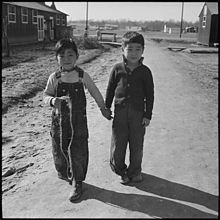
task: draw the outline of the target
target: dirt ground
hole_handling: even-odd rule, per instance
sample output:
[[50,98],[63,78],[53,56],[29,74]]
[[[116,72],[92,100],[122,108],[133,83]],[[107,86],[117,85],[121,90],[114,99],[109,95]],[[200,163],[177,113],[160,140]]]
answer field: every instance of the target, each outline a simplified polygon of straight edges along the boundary
[[[120,184],[119,179],[109,168],[109,154],[111,134],[111,122],[103,118],[95,102],[87,91],[87,104],[89,135],[89,166],[86,180],[83,185],[83,194],[81,199],[74,203],[69,202],[68,197],[71,187],[68,183],[57,178],[53,162],[50,137],[49,133],[51,120],[51,108],[46,107],[42,102],[42,91],[38,92],[36,96],[23,101],[11,108],[2,117],[3,137],[2,160],[2,172],[15,171],[13,175],[2,177],[2,209],[4,218],[42,218],[143,218],[218,218],[218,101],[217,97],[218,87],[218,54],[199,54],[195,55],[181,52],[174,52],[167,50],[165,45],[147,41],[144,56],[144,63],[149,66],[152,71],[155,85],[155,102],[152,121],[146,132],[145,139],[142,172],[144,180],[140,183],[125,186]],[[103,95],[105,95],[110,70],[114,63],[121,60],[121,48],[114,48],[90,62],[79,65],[91,75]],[[39,64],[49,67],[48,62],[42,59],[37,63],[25,63],[20,66],[25,71],[29,71],[30,65],[33,71],[39,69]],[[125,160],[128,162],[128,155]]]

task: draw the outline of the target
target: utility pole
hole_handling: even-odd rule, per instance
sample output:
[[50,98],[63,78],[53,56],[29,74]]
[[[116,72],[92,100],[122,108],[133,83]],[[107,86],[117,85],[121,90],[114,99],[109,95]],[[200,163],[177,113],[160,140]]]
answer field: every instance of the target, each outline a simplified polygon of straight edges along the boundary
[[183,3],[182,1],[182,9],[181,20],[180,33],[180,37],[181,39],[182,30],[183,16],[183,15],[184,1]]
[[86,25],[84,37],[87,37],[88,35],[88,2],[86,2]]

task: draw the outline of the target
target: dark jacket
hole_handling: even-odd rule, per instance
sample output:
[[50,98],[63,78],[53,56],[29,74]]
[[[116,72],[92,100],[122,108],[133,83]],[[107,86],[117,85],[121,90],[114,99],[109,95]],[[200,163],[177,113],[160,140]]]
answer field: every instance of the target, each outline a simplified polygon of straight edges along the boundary
[[126,64],[126,60],[124,58],[124,62],[118,63],[114,66],[111,72],[107,89],[106,95],[106,99],[105,103],[107,108],[111,108],[112,102],[115,96],[115,108],[122,107],[129,103],[132,107],[132,108],[138,111],[143,111],[144,115],[143,116],[151,120],[152,116],[152,112],[154,100],[154,86],[152,74],[150,69],[142,63],[142,59],[140,62],[140,65],[132,71],[128,68]]

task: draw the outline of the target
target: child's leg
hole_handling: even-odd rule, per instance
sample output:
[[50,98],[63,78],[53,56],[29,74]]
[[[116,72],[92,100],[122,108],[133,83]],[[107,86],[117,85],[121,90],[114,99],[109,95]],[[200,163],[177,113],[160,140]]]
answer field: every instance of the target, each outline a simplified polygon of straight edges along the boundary
[[127,107],[126,107],[118,109],[116,108],[114,113],[114,117],[112,125],[112,137],[111,141],[110,160],[110,164],[112,171],[121,176],[122,176],[126,173],[127,167],[125,163],[125,159],[126,151],[128,140],[128,126],[127,111]]
[[133,177],[138,175],[141,173],[141,169],[143,153],[143,145],[145,132],[145,128],[142,124],[143,117],[143,113],[141,112],[134,111],[134,110],[130,108],[129,111],[129,139],[130,159],[130,163],[128,169],[128,175],[129,177]]
[[62,150],[61,152],[60,141],[60,119],[58,115],[55,115],[53,112],[52,117],[52,122],[50,134],[52,139],[52,151],[55,167],[57,171],[59,176],[62,176],[67,177],[67,162],[64,156]]
[[86,177],[88,166],[88,159],[89,155],[88,146],[88,139],[76,139],[71,142],[71,146],[69,149],[70,161],[70,165],[73,172],[73,177],[75,180],[76,181],[84,181]]
[[76,181],[84,181],[86,177],[88,165],[88,158],[89,154],[88,145],[88,132],[87,121],[86,112],[73,112],[72,117],[74,130],[74,134],[73,138],[70,143],[69,149],[70,161],[70,165],[73,172],[73,177],[74,177]]
[[70,143],[69,150],[68,154],[69,152],[70,159],[69,159],[72,172],[72,179],[73,183],[72,185],[72,189],[70,193],[69,198],[70,201],[74,201],[80,198],[82,194],[82,182],[85,180],[87,172],[88,164],[88,158],[89,154],[88,145],[88,133],[87,122],[86,113],[84,112],[73,112],[72,117],[74,128],[74,134],[73,138]]
[[67,177],[67,172],[66,174],[67,166],[66,159],[64,157],[63,153],[61,151],[59,143],[59,138],[58,141],[56,137],[52,137],[52,151],[55,167],[59,175],[61,175]]

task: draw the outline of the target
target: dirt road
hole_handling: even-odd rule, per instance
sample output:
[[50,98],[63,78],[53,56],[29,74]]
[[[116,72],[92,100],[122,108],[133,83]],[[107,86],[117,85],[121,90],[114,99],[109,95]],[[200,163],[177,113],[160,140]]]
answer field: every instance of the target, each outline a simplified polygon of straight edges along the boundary
[[[5,141],[3,148],[3,168],[7,168],[13,165],[20,169],[16,174],[3,178],[3,194],[2,203],[3,217],[35,217],[62,218],[66,217],[75,218],[83,217],[88,218],[196,218],[218,218],[218,114],[217,103],[211,99],[195,80],[192,80],[186,69],[176,62],[176,57],[153,42],[147,41],[146,46],[144,63],[150,67],[153,73],[155,88],[155,102],[152,121],[146,132],[144,147],[143,168],[143,182],[126,186],[120,184],[119,179],[109,168],[109,149],[111,134],[111,122],[104,119],[91,96],[87,92],[88,102],[88,120],[90,136],[89,142],[90,154],[87,178],[83,186],[84,192],[82,197],[77,203],[70,203],[67,199],[71,186],[57,178],[52,158],[50,138],[49,134],[51,109],[42,105],[42,92],[22,105],[11,109],[8,113],[3,116],[3,134]],[[81,66],[91,75],[104,96],[108,79],[108,75],[113,64],[121,59],[120,49],[114,49],[91,62]]]

